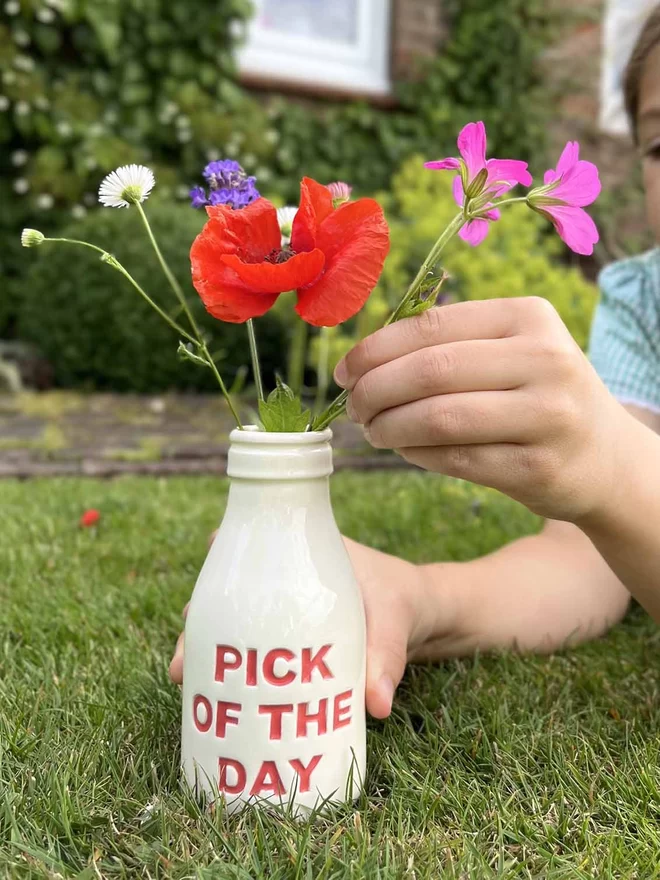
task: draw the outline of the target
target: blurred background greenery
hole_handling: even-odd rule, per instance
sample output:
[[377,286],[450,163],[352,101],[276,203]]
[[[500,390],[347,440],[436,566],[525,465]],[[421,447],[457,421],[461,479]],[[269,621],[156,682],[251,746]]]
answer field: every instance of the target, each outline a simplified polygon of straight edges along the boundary
[[[173,388],[211,388],[209,375],[175,360],[176,340],[146,311],[120,276],[83,254],[45,248],[28,253],[20,249],[19,234],[23,225],[93,241],[113,251],[155,296],[168,296],[134,215],[98,208],[95,195],[102,176],[120,164],[137,161],[155,169],[158,185],[146,208],[178,277],[189,285],[188,248],[204,217],[188,207],[187,190],[201,180],[201,169],[210,159],[229,156],[240,160],[248,172],[257,176],[260,191],[280,204],[295,201],[301,172],[325,182],[340,178],[353,184],[357,195],[374,194],[384,202],[392,229],[392,252],[382,279],[363,316],[329,335],[330,366],[356,338],[375,328],[398,297],[454,208],[446,177],[422,172],[422,159],[455,153],[455,134],[466,121],[481,118],[487,122],[491,154],[527,158],[537,173],[546,168],[549,91],[538,60],[557,32],[559,12],[544,0],[445,0],[442,7],[449,27],[441,53],[420,63],[407,81],[395,84],[395,105],[382,108],[363,101],[312,101],[245,89],[237,76],[234,53],[252,9],[248,0],[196,0],[193,12],[187,0],[7,0],[0,28],[0,258],[1,262],[0,339],[31,343],[48,364],[47,380],[59,386],[144,392]],[[512,210],[493,229],[477,260],[463,244],[453,248],[447,257],[451,276],[445,294],[456,299],[538,293],[552,300],[583,346],[595,297],[594,287],[567,263],[559,242],[531,212]],[[295,316],[287,301],[257,324],[266,374],[280,367]],[[240,373],[247,351],[241,330],[207,319],[213,347],[230,382]],[[319,340],[311,338],[308,380],[313,383]]]

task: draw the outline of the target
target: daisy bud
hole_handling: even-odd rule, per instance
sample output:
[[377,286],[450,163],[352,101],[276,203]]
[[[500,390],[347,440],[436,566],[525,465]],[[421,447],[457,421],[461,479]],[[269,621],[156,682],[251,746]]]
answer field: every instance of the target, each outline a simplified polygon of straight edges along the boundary
[[30,228],[24,228],[21,234],[21,245],[24,247],[35,247],[41,245],[45,239],[45,236],[40,231]]

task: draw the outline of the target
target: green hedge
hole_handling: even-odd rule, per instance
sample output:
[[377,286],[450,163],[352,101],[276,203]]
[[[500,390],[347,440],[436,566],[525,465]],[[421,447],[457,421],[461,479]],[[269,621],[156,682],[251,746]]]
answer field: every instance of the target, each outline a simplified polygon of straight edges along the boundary
[[[24,255],[31,266],[24,282],[18,317],[20,337],[36,344],[53,365],[58,386],[142,392],[180,388],[218,390],[212,372],[177,358],[178,337],[119,274],[87,249],[46,243]],[[167,205],[151,199],[146,207],[158,241],[180,283],[190,294],[189,302],[198,321],[211,338],[210,347],[228,384],[232,382],[241,366],[250,359],[245,327],[219,322],[207,314],[190,281],[189,249],[206,216],[182,205]],[[63,231],[66,237],[92,242],[111,251],[134,276],[140,285],[184,326],[185,320],[156,260],[136,211],[101,210]],[[259,321],[259,345],[266,378],[272,382],[274,369],[281,367],[282,353],[286,346],[286,329],[275,313]]]
[[457,129],[469,119],[483,118],[488,124],[492,153],[529,158],[543,147],[547,110],[536,60],[549,36],[551,19],[545,0],[444,0],[449,37],[438,58],[422,66],[412,83],[397,85],[398,109],[382,110],[360,103],[300,103],[277,96],[255,98],[237,84],[233,59],[237,28],[251,12],[248,0],[90,0],[8,0],[0,27],[0,66],[4,72],[0,86],[0,260],[5,281],[0,299],[0,336],[13,335],[25,264],[16,237],[23,224],[55,231],[94,204],[99,181],[105,173],[123,162],[144,162],[155,168],[162,197],[185,197],[188,186],[200,180],[200,169],[212,155],[233,155],[258,176],[262,190],[290,201],[297,196],[297,182],[302,172],[324,181],[346,179],[364,193],[388,186],[392,173],[408,155],[420,151],[431,157],[454,152]]

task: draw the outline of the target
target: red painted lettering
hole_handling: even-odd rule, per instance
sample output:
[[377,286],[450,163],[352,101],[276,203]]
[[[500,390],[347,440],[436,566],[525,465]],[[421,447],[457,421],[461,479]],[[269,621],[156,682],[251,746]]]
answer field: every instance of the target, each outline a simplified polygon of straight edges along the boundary
[[295,659],[295,655],[291,650],[283,649],[272,649],[266,655],[263,662],[263,676],[267,682],[276,686],[284,686],[290,684],[294,681],[296,676],[294,672],[290,670],[279,676],[275,674],[275,663],[279,660],[283,660],[289,662]]
[[[238,761],[232,759],[219,757],[219,776],[218,787],[219,791],[227,794],[234,795],[240,794],[246,786],[246,772],[244,766]],[[236,776],[236,780],[233,784],[228,781],[228,770],[233,770]]]
[[311,774],[320,762],[322,755],[315,755],[306,768],[299,759],[289,760],[289,763],[298,777],[299,783],[298,788],[298,792],[305,793],[309,791],[311,786]]
[[[205,697],[199,694],[194,696],[193,707],[193,714],[195,726],[200,732],[205,733],[210,729],[212,722],[212,709],[210,701]],[[203,706],[205,714],[204,721],[200,720],[198,711],[200,706]]]
[[238,717],[229,716],[229,711],[240,712],[242,707],[241,704],[223,701],[218,701],[216,708],[216,722],[215,735],[219,738],[224,738],[226,734],[226,729],[228,724],[238,725],[239,721]]
[[308,713],[307,710],[309,703],[300,703],[297,707],[297,730],[296,735],[298,738],[307,736],[307,725],[316,721],[318,736],[327,733],[327,706],[328,700],[325,698],[319,701],[318,713]]
[[261,766],[254,783],[250,791],[250,796],[262,796],[268,793],[279,795],[283,795],[286,791],[274,761],[264,761]]
[[230,646],[224,645],[216,645],[215,681],[224,682],[226,670],[235,670],[240,667],[242,660],[240,652],[236,649]]
[[270,715],[270,719],[269,740],[280,740],[282,737],[282,718],[285,713],[293,712],[294,708],[292,704],[280,704],[278,705],[260,705],[258,709],[259,715]]
[[249,686],[256,686],[257,682],[257,651],[254,649],[249,649],[247,653],[247,665],[246,684]]
[[333,710],[333,731],[350,724],[351,718],[350,711],[351,709],[350,704],[346,705],[341,705],[347,700],[351,699],[353,691],[350,689],[335,696]]
[[301,683],[310,683],[314,670],[318,671],[324,680],[334,678],[324,659],[332,645],[324,645],[316,654],[312,656],[312,648],[304,648],[302,651],[301,664]]

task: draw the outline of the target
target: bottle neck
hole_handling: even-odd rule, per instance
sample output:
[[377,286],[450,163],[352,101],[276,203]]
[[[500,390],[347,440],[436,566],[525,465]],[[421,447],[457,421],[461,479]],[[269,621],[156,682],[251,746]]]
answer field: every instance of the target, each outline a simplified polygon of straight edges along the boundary
[[287,480],[254,480],[233,478],[231,482],[227,507],[227,513],[251,511],[253,516],[257,511],[291,511],[297,508],[330,508],[329,477],[319,478]]

